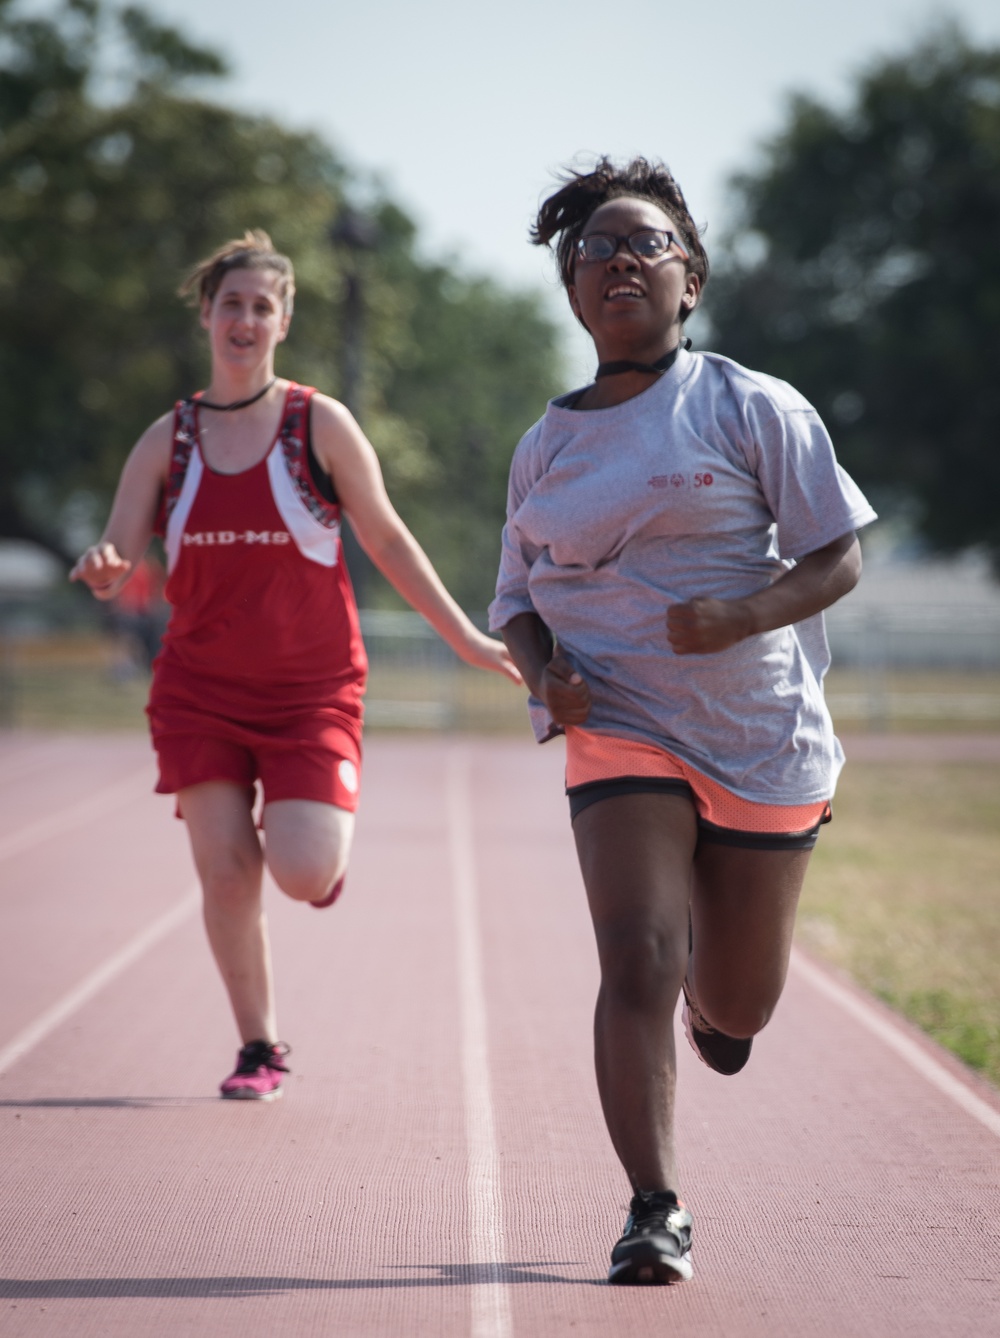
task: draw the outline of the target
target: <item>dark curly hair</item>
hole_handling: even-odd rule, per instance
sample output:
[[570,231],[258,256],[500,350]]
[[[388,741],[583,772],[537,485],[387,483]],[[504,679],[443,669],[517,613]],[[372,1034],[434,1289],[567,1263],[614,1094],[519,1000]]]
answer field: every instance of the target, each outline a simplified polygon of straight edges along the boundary
[[[575,246],[589,218],[598,207],[611,200],[632,197],[650,201],[668,214],[689,254],[687,270],[697,275],[703,288],[709,277],[708,257],[679,186],[664,163],[639,157],[620,167],[607,157],[601,157],[591,171],[584,173],[569,170],[562,178],[564,184],[542,204],[529,235],[534,245],[552,245],[552,238],[559,237],[554,247],[562,282],[567,288],[572,284],[575,262]],[[682,313],[683,320],[691,312],[686,308]]]

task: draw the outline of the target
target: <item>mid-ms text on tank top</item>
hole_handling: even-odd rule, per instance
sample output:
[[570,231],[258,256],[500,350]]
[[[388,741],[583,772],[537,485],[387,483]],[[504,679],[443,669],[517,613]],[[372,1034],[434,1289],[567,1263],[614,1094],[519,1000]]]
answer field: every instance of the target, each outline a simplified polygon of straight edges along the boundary
[[229,546],[241,543],[248,545],[278,546],[287,545],[292,541],[288,531],[261,531],[247,530],[240,532],[226,531],[185,532],[182,538],[183,546]]

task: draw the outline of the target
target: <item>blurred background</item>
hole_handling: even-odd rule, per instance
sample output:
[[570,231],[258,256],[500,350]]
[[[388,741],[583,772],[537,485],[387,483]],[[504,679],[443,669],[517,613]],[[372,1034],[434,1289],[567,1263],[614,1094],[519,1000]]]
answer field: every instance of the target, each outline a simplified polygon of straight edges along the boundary
[[[589,379],[594,360],[566,307],[549,257],[526,242],[531,218],[562,167],[639,153],[667,160],[684,188],[714,265],[703,308],[688,327],[696,343],[793,382],[827,419],[841,458],[882,515],[865,536],[865,579],[828,617],[835,662],[827,693],[842,732],[1000,735],[1000,8],[993,0],[957,0],[943,8],[897,0],[843,0],[835,7],[779,0],[697,6],[638,0],[623,9],[591,0],[508,0],[504,7],[449,0],[357,6],[317,0],[160,0],[144,8],[94,0],[0,0],[0,726],[23,729],[141,728],[149,666],[165,616],[158,554],[111,610],[65,582],[68,564],[99,534],[124,456],[146,424],[205,381],[207,353],[194,316],[175,296],[183,272],[226,238],[262,226],[297,265],[297,312],[277,370],[346,400],[377,447],[395,503],[462,604],[480,620],[492,594],[510,453],[550,396]],[[803,922],[810,941],[995,1077],[1000,1076],[997,767],[867,770],[840,799],[855,847],[818,858],[814,900]],[[372,728],[525,730],[522,694],[491,677],[466,671],[367,566],[353,561],[372,666],[368,719]],[[943,967],[941,881],[970,898],[950,966]],[[924,907],[892,963],[884,955],[904,905]]]
[[[392,497],[464,607],[480,617],[491,599],[510,452],[551,395],[589,380],[593,354],[569,313],[548,252],[527,244],[529,222],[562,167],[639,152],[667,159],[685,190],[714,262],[704,306],[690,327],[696,343],[792,381],[828,420],[842,460],[874,500],[883,520],[866,535],[866,578],[858,591],[829,615],[836,668],[827,687],[838,722],[869,727],[1000,727],[1000,380],[995,371],[1000,314],[1000,8],[970,0],[942,11],[898,0],[850,0],[832,9],[771,0],[749,7],[724,0],[707,10],[641,0],[619,15],[592,0],[490,6],[435,0],[419,8],[396,0],[372,8],[289,0],[278,15],[261,0],[163,0],[149,9],[88,0],[0,0],[0,718],[8,724],[137,723],[163,609],[154,565],[110,613],[64,582],[66,564],[99,533],[124,455],[145,425],[206,376],[203,334],[174,293],[184,270],[228,236],[262,225],[297,264],[298,310],[279,369],[348,401],[379,450]],[[518,694],[462,672],[372,570],[353,560],[373,661],[371,725],[521,727]]]

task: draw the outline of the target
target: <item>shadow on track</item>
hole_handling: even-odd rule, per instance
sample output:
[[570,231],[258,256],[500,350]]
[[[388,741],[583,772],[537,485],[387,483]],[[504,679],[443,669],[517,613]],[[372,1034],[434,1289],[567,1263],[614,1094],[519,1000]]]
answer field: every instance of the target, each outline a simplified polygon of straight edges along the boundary
[[173,1277],[25,1279],[0,1278],[0,1299],[32,1299],[239,1298],[305,1291],[343,1291],[534,1283],[594,1285],[594,1279],[583,1279],[541,1271],[553,1267],[573,1267],[563,1262],[543,1263],[526,1262],[500,1265],[468,1264],[414,1265],[413,1269],[427,1270],[422,1276],[377,1278],[342,1278],[250,1277],[228,1276],[179,1278]]

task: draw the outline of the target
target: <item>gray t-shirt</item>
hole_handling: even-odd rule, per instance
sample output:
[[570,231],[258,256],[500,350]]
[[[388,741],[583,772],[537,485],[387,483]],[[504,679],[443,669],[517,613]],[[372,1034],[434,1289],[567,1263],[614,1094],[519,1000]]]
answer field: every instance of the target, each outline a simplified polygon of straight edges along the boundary
[[[490,628],[498,631],[519,613],[536,612],[590,686],[594,703],[586,727],[663,746],[744,798],[760,803],[798,805],[830,798],[843,760],[823,697],[822,681],[830,661],[822,615],[748,639],[718,654],[676,656],[666,639],[666,607],[699,596],[740,598],[763,588],[805,555],[876,518],[870,504],[837,463],[829,436],[814,409],[791,386],[714,354],[681,352],[672,368],[645,392],[614,407],[588,411],[571,410],[574,395],[555,399],[518,445],[512,464],[497,595],[490,609]],[[543,704],[532,697],[528,706],[537,739],[545,740],[555,729]]]

